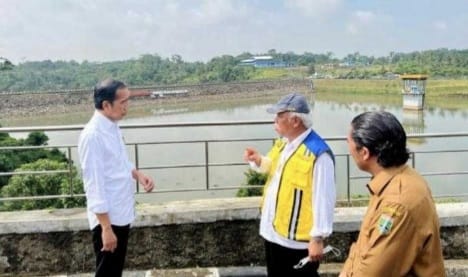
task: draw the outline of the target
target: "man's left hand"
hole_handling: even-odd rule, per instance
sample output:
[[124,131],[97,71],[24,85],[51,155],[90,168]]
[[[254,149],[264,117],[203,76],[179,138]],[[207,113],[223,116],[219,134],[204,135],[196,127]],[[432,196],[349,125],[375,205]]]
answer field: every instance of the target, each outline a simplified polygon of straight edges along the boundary
[[150,192],[153,190],[154,186],[154,182],[152,178],[142,173],[138,174],[138,180],[139,182],[143,187],[146,192]]

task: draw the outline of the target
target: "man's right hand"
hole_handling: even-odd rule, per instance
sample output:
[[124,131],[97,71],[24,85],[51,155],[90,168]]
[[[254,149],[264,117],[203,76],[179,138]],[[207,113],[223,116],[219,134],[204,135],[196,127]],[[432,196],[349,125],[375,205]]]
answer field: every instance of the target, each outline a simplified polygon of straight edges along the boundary
[[243,159],[244,157],[244,161],[249,162],[253,162],[258,166],[260,165],[261,161],[261,157],[257,150],[253,148],[249,147],[247,147],[244,152]]
[[105,226],[107,227],[102,227],[102,238],[103,246],[101,250],[101,251],[105,251],[114,252],[114,251],[117,247],[117,238],[114,233],[111,226]]

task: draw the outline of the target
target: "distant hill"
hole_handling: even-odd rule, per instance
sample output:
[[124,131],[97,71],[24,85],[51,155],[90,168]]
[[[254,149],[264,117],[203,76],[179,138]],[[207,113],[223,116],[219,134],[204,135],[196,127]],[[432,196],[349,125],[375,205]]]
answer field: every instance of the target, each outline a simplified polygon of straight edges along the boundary
[[[268,79],[307,77],[343,79],[371,79],[394,78],[399,74],[408,73],[420,73],[427,74],[432,78],[468,78],[468,49],[459,50],[443,49],[435,50],[419,51],[408,53],[399,53],[391,52],[388,56],[382,57],[364,56],[357,52],[340,59],[333,57],[333,53],[317,54],[306,52],[302,54],[296,54],[291,52],[283,53],[278,53],[274,50],[259,54],[244,53],[237,56],[224,55],[216,57],[205,63],[199,62],[186,62],[178,55],[174,55],[170,58],[163,58],[158,55],[143,55],[136,59],[101,63],[84,61],[80,63],[73,61],[51,61],[27,62],[12,66],[8,65],[8,70],[0,70],[0,92],[9,91],[15,91],[79,89],[90,89],[100,80],[109,77],[123,80],[131,86],[179,84],[190,84]],[[268,55],[279,61],[292,66],[283,68],[258,67],[241,65],[241,61],[259,55]]]

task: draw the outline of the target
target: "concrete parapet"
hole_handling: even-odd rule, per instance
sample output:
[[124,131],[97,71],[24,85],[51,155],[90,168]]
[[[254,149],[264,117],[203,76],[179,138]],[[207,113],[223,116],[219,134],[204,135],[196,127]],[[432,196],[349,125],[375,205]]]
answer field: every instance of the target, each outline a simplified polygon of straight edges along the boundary
[[[195,276],[202,277],[266,277],[266,268],[261,266],[246,266],[242,267],[209,268],[195,268],[173,269],[163,269],[128,271],[124,271],[123,277],[191,277]],[[445,265],[447,276],[452,277],[463,277],[468,276],[468,260],[446,260]],[[321,264],[319,271],[321,277],[337,277],[341,270],[344,264],[338,263]],[[82,274],[61,275],[51,276],[54,277],[91,277],[95,275],[92,273],[80,273]]]
[[[259,266],[264,265],[263,242],[258,235],[259,207],[260,200],[257,196],[250,198],[238,198],[180,201],[156,205],[145,204],[136,206],[138,215],[131,232],[130,237],[126,268],[130,270],[163,269],[169,268]],[[93,271],[94,257],[85,209],[67,209],[0,213],[0,273],[9,274],[71,274]],[[437,204],[442,230],[441,234],[445,259],[468,259],[468,203]],[[340,249],[344,255],[340,257],[327,257],[325,263],[342,263],[351,243],[356,238],[365,208],[336,208],[335,215],[334,233],[326,242]]]

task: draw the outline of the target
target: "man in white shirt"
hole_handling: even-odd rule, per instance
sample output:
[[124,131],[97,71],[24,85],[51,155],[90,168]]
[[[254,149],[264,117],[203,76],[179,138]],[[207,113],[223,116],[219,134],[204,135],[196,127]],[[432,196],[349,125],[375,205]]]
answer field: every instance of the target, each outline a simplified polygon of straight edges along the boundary
[[[276,131],[282,138],[277,140],[267,156],[262,156],[254,148],[247,148],[244,153],[244,159],[250,163],[252,167],[262,172],[268,172],[268,178],[264,187],[260,226],[260,235],[265,239],[265,244],[267,271],[269,277],[318,276],[319,261],[323,258],[324,239],[332,233],[334,208],[336,200],[334,164],[334,157],[330,148],[322,138],[311,129],[310,109],[306,99],[303,95],[293,93],[285,96],[275,105],[266,110],[270,113],[276,114],[274,126]],[[309,256],[309,262],[302,268],[292,268],[305,256]]]
[[129,160],[127,154],[124,142],[117,122],[123,118],[127,113],[130,91],[123,82],[108,79],[99,83],[94,89],[94,103],[96,109],[93,116],[85,127],[80,136],[78,146],[78,152],[81,165],[85,192],[86,194],[89,225],[93,233],[93,244],[96,257],[96,276],[121,276],[125,259],[130,225],[135,218],[134,203],[134,179],[140,183],[147,192],[153,191],[154,183],[152,179],[136,169]]

